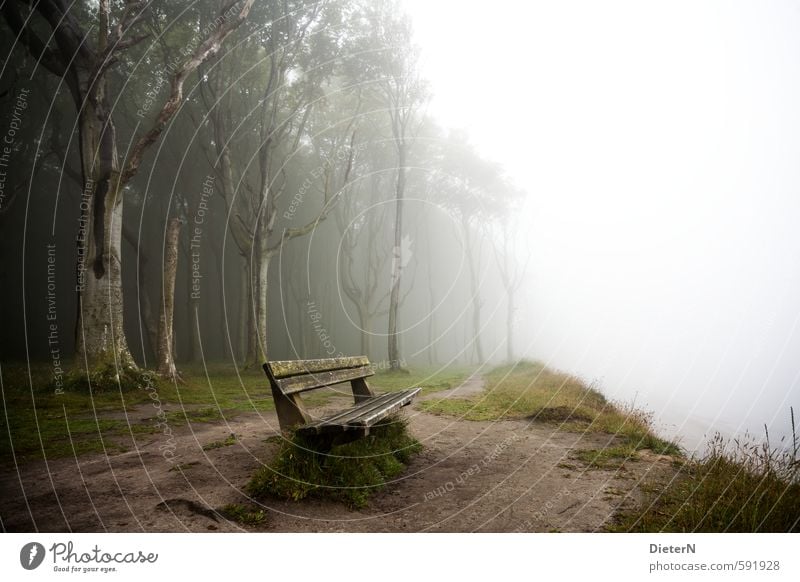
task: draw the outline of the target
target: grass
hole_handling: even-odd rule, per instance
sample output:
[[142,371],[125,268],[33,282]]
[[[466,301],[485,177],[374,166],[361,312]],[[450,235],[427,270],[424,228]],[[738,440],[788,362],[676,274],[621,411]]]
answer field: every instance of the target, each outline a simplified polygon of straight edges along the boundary
[[248,492],[256,498],[271,497],[296,501],[309,497],[328,499],[343,502],[352,507],[364,507],[371,494],[380,489],[390,480],[402,472],[413,455],[421,450],[421,445],[408,434],[405,422],[396,417],[390,417],[373,427],[369,435],[353,442],[334,446],[323,452],[317,441],[297,434],[290,440],[284,442],[275,460],[255,473],[247,487]]
[[430,413],[454,415],[469,420],[483,421],[505,419],[527,419],[538,422],[555,424],[561,429],[584,432],[596,432],[614,435],[620,439],[614,446],[596,450],[584,450],[576,453],[577,457],[595,467],[608,467],[635,456],[638,450],[649,449],[660,454],[681,455],[678,445],[659,438],[653,432],[650,416],[631,407],[623,407],[610,402],[598,391],[576,377],[552,370],[537,362],[523,361],[493,369],[486,376],[487,388],[484,393],[469,398],[423,401],[420,408]]
[[600,449],[583,449],[572,452],[571,457],[580,461],[593,468],[604,469],[613,469],[618,468],[623,465],[626,461],[636,458],[638,449],[630,443],[627,442],[618,446],[611,446]]
[[367,379],[370,385],[376,392],[390,392],[399,391],[414,387],[422,387],[422,394],[437,392],[459,386],[475,369],[471,367],[458,366],[443,370],[436,368],[415,368],[408,370],[393,371],[387,370],[379,371],[373,376]]
[[[87,391],[79,390],[56,393],[52,386],[51,371],[48,364],[34,364],[29,368],[23,364],[2,367],[2,409],[0,416],[0,464],[21,463],[43,458],[52,459],[88,453],[125,451],[131,444],[132,435],[155,434],[164,430],[156,423],[163,421],[174,427],[185,426],[189,423],[214,422],[246,412],[274,410],[274,404],[261,370],[247,370],[238,377],[232,367],[224,365],[209,365],[207,377],[204,369],[189,369],[184,372],[185,384],[178,384],[152,377],[152,386],[149,390],[144,383],[131,390],[128,385],[116,390]],[[129,412],[138,407],[152,415],[141,422],[131,420],[130,424],[123,418],[106,418],[110,413]],[[159,409],[164,415],[158,418]]]
[[219,441],[214,441],[202,446],[202,450],[207,451],[234,445],[238,440],[235,434],[231,433],[226,439]]
[[220,512],[225,518],[243,525],[250,526],[256,526],[262,524],[266,519],[266,514],[263,510],[259,509],[250,508],[241,504],[228,504],[222,508]]
[[615,531],[658,532],[770,532],[777,533],[800,532],[800,449],[792,412],[793,439],[789,447],[771,448],[768,436],[765,442],[760,443],[749,437],[727,441],[717,434],[709,443],[708,451],[703,458],[686,461],[674,479],[665,487],[651,487],[649,497],[643,505],[618,517],[618,521],[611,529]]
[[[157,434],[164,429],[156,424],[161,420],[176,428],[192,423],[215,422],[242,414],[275,410],[264,372],[259,368],[236,371],[229,363],[210,363],[205,366],[180,366],[184,383],[178,384],[151,376],[152,387],[148,390],[142,382],[132,388],[127,374],[122,374],[121,385],[115,389],[113,375],[106,370],[105,390],[89,390],[82,387],[56,394],[52,381],[52,371],[49,363],[17,364],[2,366],[2,409],[0,413],[0,464],[9,465],[45,458],[53,459],[88,453],[119,452],[132,447],[135,435]],[[442,390],[457,385],[470,373],[468,369],[413,369],[408,373],[379,372],[369,381],[378,392],[399,390],[412,386],[422,386],[424,391]],[[329,389],[304,394],[304,400],[309,407],[324,405],[335,393]],[[121,418],[106,418],[111,414],[136,409],[147,411],[151,415],[142,422]],[[159,420],[155,405],[159,405],[163,415]]]

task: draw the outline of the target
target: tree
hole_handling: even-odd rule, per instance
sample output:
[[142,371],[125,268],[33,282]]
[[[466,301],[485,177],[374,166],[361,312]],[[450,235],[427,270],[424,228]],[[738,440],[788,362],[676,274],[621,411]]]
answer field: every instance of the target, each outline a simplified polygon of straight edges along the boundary
[[[123,327],[123,306],[121,253],[123,198],[126,187],[137,173],[147,151],[159,138],[182,104],[185,81],[200,64],[218,52],[225,38],[246,19],[254,0],[245,0],[229,5],[214,21],[198,32],[201,40],[187,48],[185,58],[170,71],[169,94],[158,110],[150,128],[134,139],[123,163],[119,160],[114,112],[108,88],[110,75],[119,67],[126,51],[147,39],[148,34],[137,34],[153,2],[129,0],[116,10],[108,0],[98,0],[97,5],[70,9],[60,0],[41,0],[31,5],[20,0],[8,0],[1,6],[5,20],[27,50],[51,73],[64,80],[78,117],[81,183],[83,187],[78,243],[77,283],[79,312],[76,328],[77,360],[89,369],[110,364],[120,371],[129,372],[137,369],[128,347]],[[93,42],[89,41],[94,30],[98,31]]]
[[530,258],[530,253],[525,257],[525,262],[521,264],[517,261],[515,256],[517,229],[510,212],[497,223],[497,235],[493,240],[493,247],[495,262],[506,296],[506,358],[509,363],[515,361],[514,344],[514,336],[516,305],[515,296],[522,284],[526,273]]
[[178,203],[177,215],[170,218],[167,224],[164,243],[164,255],[161,308],[159,318],[156,355],[156,370],[161,376],[175,380],[179,378],[175,363],[174,348],[175,344],[174,325],[174,301],[178,259],[179,239],[181,228],[186,221],[186,201],[179,198]]
[[417,52],[411,41],[412,34],[409,18],[401,13],[396,1],[386,0],[367,10],[365,14],[371,30],[371,35],[368,41],[374,51],[371,63],[366,63],[365,72],[372,76],[390,120],[391,135],[396,153],[396,176],[394,192],[394,239],[388,319],[388,357],[390,369],[399,370],[402,362],[398,334],[398,312],[401,301],[402,273],[407,261],[404,257],[403,211],[408,175],[408,158],[414,139],[422,124],[421,109],[428,98],[428,89],[417,73]]
[[[221,58],[206,73],[210,80],[203,97],[213,135],[213,151],[207,154],[221,185],[221,194],[229,212],[228,228],[245,262],[248,273],[249,335],[246,363],[250,365],[267,359],[269,269],[273,259],[288,241],[309,234],[326,218],[336,203],[341,186],[329,180],[331,165],[340,165],[345,169],[344,180],[348,181],[354,153],[352,128],[345,130],[346,142],[327,139],[327,132],[311,132],[308,124],[313,124],[315,113],[327,101],[326,84],[335,72],[335,59],[345,39],[336,37],[338,13],[330,3],[307,0],[288,2],[273,0],[257,7],[264,12],[265,26],[246,44]],[[284,222],[301,215],[285,195],[291,184],[290,169],[298,170],[310,182],[306,187],[304,178],[295,186],[305,192],[299,202],[319,185],[321,207],[311,219],[297,227],[285,226]],[[233,107],[231,89],[235,84],[246,107]],[[240,58],[243,51],[258,55],[255,61]],[[343,160],[336,153],[348,146],[350,151]],[[235,60],[240,59],[228,67],[217,66],[223,60]],[[243,109],[241,119],[235,119],[233,113]],[[235,163],[236,158],[250,160],[244,164]]]
[[371,356],[371,341],[374,319],[389,312],[385,304],[390,292],[382,293],[381,282],[392,257],[391,247],[387,247],[382,239],[388,230],[388,205],[383,197],[383,190],[386,174],[374,167],[366,180],[353,187],[351,194],[344,197],[337,208],[336,220],[340,235],[338,270],[341,288],[355,307],[360,331],[360,354]]
[[478,363],[485,362],[481,330],[483,325],[482,318],[481,274],[483,270],[483,243],[488,225],[499,216],[504,206],[508,188],[503,178],[500,166],[481,157],[462,134],[454,133],[441,143],[437,163],[437,169],[432,178],[434,194],[439,203],[452,214],[459,228],[460,234],[458,238],[466,257],[472,313],[471,319],[473,352]]

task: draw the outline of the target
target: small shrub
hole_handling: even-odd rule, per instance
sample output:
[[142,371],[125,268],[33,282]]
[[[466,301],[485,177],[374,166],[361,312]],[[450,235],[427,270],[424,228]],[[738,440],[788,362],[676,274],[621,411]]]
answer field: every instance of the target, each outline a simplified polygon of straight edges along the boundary
[[408,434],[406,422],[394,416],[373,427],[367,437],[349,443],[331,446],[329,450],[319,440],[296,434],[289,440],[284,442],[274,462],[257,470],[247,487],[249,493],[256,497],[269,496],[296,501],[312,496],[340,501],[354,507],[363,507],[371,494],[384,486],[386,482],[401,473],[413,455],[421,450],[421,444]]

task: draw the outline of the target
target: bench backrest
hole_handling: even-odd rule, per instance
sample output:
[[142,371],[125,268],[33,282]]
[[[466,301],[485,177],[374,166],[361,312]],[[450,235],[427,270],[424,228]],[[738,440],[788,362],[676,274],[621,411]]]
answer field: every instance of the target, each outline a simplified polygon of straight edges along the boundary
[[306,360],[295,360],[273,361],[265,363],[263,367],[272,384],[286,396],[354,380],[362,379],[374,375],[373,371],[366,356]]

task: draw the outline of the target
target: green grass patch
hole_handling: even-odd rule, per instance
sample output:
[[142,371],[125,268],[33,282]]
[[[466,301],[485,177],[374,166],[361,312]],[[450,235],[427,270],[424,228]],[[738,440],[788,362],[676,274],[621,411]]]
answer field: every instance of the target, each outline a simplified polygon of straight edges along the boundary
[[371,494],[385,486],[386,482],[400,474],[405,468],[411,457],[422,449],[419,442],[409,435],[405,422],[398,417],[390,417],[372,428],[368,436],[352,442],[334,446],[324,452],[317,440],[295,434],[292,439],[284,442],[275,460],[255,473],[247,487],[248,492],[256,497],[273,497],[297,501],[310,497],[328,499],[343,502],[352,507],[364,507]]
[[467,420],[488,421],[503,419],[527,419],[538,422],[553,424],[565,430],[608,433],[620,437],[622,442],[610,450],[581,452],[581,459],[594,458],[593,466],[608,465],[613,460],[635,457],[635,450],[650,449],[660,454],[681,455],[679,447],[653,434],[651,416],[630,407],[622,407],[607,400],[604,395],[575,376],[552,370],[537,362],[522,361],[515,364],[497,367],[486,374],[487,388],[483,393],[469,398],[424,401],[419,405],[425,412],[458,416]]
[[205,451],[221,448],[229,446],[236,444],[237,440],[238,440],[235,434],[231,433],[226,439],[219,441],[214,441],[205,445],[201,448]]
[[166,420],[172,425],[179,425],[187,423],[196,423],[215,422],[224,419],[223,412],[217,408],[211,407],[205,407],[196,409],[185,408],[175,411],[165,413]]
[[[17,463],[45,457],[51,459],[76,456],[88,453],[112,453],[123,452],[127,449],[112,437],[119,435],[125,423],[111,420],[64,419],[62,415],[61,419],[50,419],[40,424],[38,430],[35,425],[26,430],[13,433],[13,441],[9,438],[4,426],[0,429],[5,431],[0,442],[0,459],[4,464],[11,465],[15,459]],[[10,450],[13,442],[14,453]]]
[[[24,363],[6,364],[2,367],[2,409],[0,413],[0,463],[27,462],[45,457],[49,459],[106,451],[119,452],[130,446],[131,435],[156,434],[164,429],[157,426],[157,413],[161,410],[167,423],[174,428],[185,427],[188,423],[215,422],[242,414],[274,411],[274,404],[264,372],[256,367],[237,371],[230,363],[210,363],[205,366],[179,366],[184,383],[161,379],[151,372],[148,379],[138,374],[134,378],[124,371],[119,373],[109,366],[97,368],[103,378],[93,380],[91,393],[87,385],[71,385],[62,393],[56,393],[53,383],[52,368],[48,362],[33,363],[29,366]],[[438,370],[418,369],[406,374],[379,372],[369,381],[378,392],[398,390],[421,385],[427,391],[446,389],[457,385],[470,374],[468,369]],[[105,420],[106,413],[128,411],[139,408],[151,416],[141,421]],[[324,405],[337,393],[328,389],[304,394],[304,400],[309,407]],[[100,419],[99,427],[94,424],[95,415]],[[135,386],[127,381],[135,379]],[[65,417],[69,420],[69,433]],[[73,443],[68,439],[71,431]]]
[[571,456],[575,459],[579,460],[593,468],[604,469],[613,469],[621,467],[627,461],[636,458],[637,449],[629,443],[618,446],[612,446],[599,449],[584,449],[575,451]]
[[225,518],[246,526],[256,526],[265,522],[266,518],[266,513],[261,509],[252,508],[239,504],[228,504],[222,508],[220,512]]
[[367,379],[371,387],[377,392],[393,392],[421,386],[423,394],[446,390],[460,385],[474,371],[473,367],[458,366],[449,368],[444,370],[436,368],[415,368],[396,371],[387,370],[379,371],[373,376]]
[[705,457],[685,461],[674,479],[668,484],[649,488],[648,498],[642,506],[618,516],[617,523],[610,529],[614,531],[655,532],[732,532],[747,533],[768,532],[777,533],[800,532],[800,449],[796,433],[789,449],[772,449],[767,441],[759,444],[750,438],[728,441],[717,435],[710,442]]
[[[125,384],[126,373],[122,372],[123,382],[115,389],[98,390],[75,386],[60,393],[55,392],[50,363],[33,363],[28,367],[25,363],[4,365],[2,369],[2,409],[0,413],[0,463],[7,465],[44,458],[52,459],[88,453],[125,451],[132,435],[158,434],[164,428],[157,425],[159,409],[165,414],[163,418],[172,428],[199,422],[214,422],[246,412],[274,410],[274,406],[265,375],[259,370],[248,370],[237,376],[231,365],[209,365],[207,376],[204,368],[184,370],[184,385],[160,379],[152,373],[134,387]],[[123,419],[107,419],[107,413],[130,412],[137,408],[152,416],[129,424]],[[111,372],[106,369],[105,374],[113,379]]]

